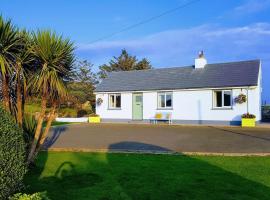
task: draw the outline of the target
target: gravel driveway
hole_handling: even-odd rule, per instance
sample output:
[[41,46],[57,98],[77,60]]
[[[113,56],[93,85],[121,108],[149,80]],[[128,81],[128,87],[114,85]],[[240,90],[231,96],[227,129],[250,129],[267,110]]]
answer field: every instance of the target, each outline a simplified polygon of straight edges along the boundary
[[135,124],[104,124],[79,124],[54,127],[51,129],[50,134],[45,143],[45,148],[58,150],[62,149],[94,151],[134,151],[169,152],[191,152],[226,153],[270,153],[270,128],[246,128],[236,127],[202,126],[159,125]]

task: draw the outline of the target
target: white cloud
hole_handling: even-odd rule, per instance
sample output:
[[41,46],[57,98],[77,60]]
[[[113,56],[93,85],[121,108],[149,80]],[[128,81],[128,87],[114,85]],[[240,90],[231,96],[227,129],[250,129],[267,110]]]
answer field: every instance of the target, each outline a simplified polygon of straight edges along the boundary
[[254,16],[260,12],[262,12],[270,8],[270,0],[246,0],[244,3],[232,9],[227,11],[219,16],[218,19],[239,19],[250,16]]
[[208,36],[224,36],[228,35],[243,34],[249,34],[266,35],[270,35],[270,24],[266,23],[257,23],[255,24],[246,26],[231,28],[226,28],[219,30],[218,30],[208,33]]
[[240,27],[225,28],[214,25],[204,25],[188,29],[170,30],[131,40],[105,41],[92,44],[78,44],[78,52],[89,52],[90,55],[99,56],[114,55],[122,49],[125,48],[130,51],[135,53],[140,57],[148,57],[158,66],[164,65],[164,59],[169,64],[177,64],[190,63],[197,52],[202,49],[209,55],[210,59],[217,60],[224,60],[229,58],[234,59],[238,59],[244,56],[252,58],[260,57],[270,45],[264,41],[269,41],[270,37],[270,24],[266,23],[258,23]]
[[[125,48],[132,54],[140,58],[145,57],[150,60],[154,67],[158,67],[181,66],[193,64],[195,58],[199,50],[204,50],[209,63],[261,58],[264,62],[264,75],[263,79],[265,83],[270,83],[270,77],[266,76],[270,73],[270,68],[267,68],[270,58],[269,50],[270,46],[270,23],[256,23],[245,26],[237,27],[229,27],[225,28],[217,25],[205,25],[187,29],[171,30],[166,31],[131,40],[105,41],[92,44],[79,44],[77,50],[79,55],[90,60],[97,66],[104,63],[107,63],[112,56],[119,55],[121,49]],[[270,93],[270,89],[265,88],[263,93]]]
[[234,12],[241,15],[246,14],[256,13],[264,10],[270,7],[270,0],[248,0],[247,2],[235,8],[233,11]]

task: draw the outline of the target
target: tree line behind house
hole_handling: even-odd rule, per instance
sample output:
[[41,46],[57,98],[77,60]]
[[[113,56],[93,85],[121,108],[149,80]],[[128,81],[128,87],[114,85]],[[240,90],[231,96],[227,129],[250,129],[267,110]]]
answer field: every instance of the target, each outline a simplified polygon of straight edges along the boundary
[[[99,66],[99,70],[95,73],[93,69],[94,65],[90,62],[86,60],[82,61],[76,61],[71,80],[67,82],[67,86],[69,90],[70,98],[66,104],[62,104],[60,111],[60,116],[74,116],[74,114],[80,117],[95,112],[95,98],[94,91],[95,87],[102,79],[106,78],[109,72],[116,71],[127,71],[136,70],[151,69],[152,67],[149,61],[145,58],[139,60],[134,56],[130,55],[124,48],[118,57],[115,56],[106,64]],[[65,112],[70,108],[75,108],[76,112],[75,113]]]

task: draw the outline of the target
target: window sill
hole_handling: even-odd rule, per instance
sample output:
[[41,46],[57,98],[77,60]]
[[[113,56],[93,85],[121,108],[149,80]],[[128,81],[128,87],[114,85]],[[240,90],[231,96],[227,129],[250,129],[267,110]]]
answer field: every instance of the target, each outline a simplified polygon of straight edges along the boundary
[[155,110],[173,110],[173,108],[158,108]]
[[108,108],[108,110],[121,110],[121,108]]
[[213,108],[210,110],[233,110],[233,108],[232,107],[226,108],[221,108],[223,107],[219,108]]

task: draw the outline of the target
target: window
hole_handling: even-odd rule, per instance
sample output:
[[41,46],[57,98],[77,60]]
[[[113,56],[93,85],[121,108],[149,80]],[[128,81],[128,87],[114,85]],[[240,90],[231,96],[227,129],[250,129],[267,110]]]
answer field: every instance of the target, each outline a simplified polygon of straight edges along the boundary
[[120,109],[121,107],[121,95],[119,94],[109,94],[109,109]]
[[136,96],[136,97],[135,101],[139,103],[142,102],[142,96]]
[[219,91],[214,91],[213,94],[213,102],[214,104],[213,103],[214,108],[231,108],[232,104],[232,91],[230,90],[221,90]]
[[161,92],[163,93],[158,93],[158,108],[166,109],[167,108],[172,108],[172,92]]

